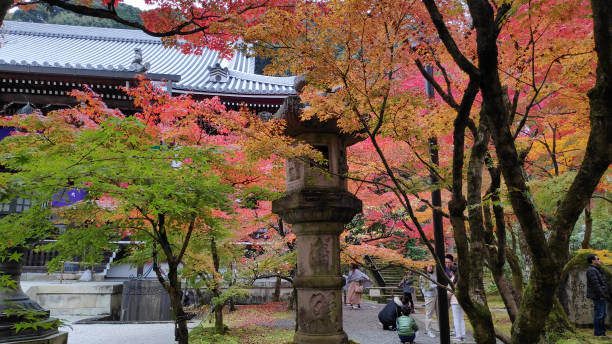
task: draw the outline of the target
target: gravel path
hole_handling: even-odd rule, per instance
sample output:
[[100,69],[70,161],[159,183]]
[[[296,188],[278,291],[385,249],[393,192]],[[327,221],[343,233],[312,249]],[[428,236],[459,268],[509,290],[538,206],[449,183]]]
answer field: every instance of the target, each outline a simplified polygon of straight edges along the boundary
[[68,344],[118,344],[122,343],[129,344],[170,344],[175,343],[174,338],[174,324],[171,323],[167,324],[131,324],[117,325],[113,324],[105,325],[72,325],[72,330],[64,328],[61,329],[69,333],[68,338]]
[[[174,344],[174,323],[131,324],[74,324],[74,322],[87,318],[91,318],[93,316],[58,316],[71,325],[60,328],[60,330],[68,332],[68,344]],[[190,322],[188,326],[191,327],[196,326],[199,322]]]
[[[364,302],[361,309],[357,310],[353,310],[348,308],[344,308],[344,328],[350,339],[354,340],[362,344],[399,344],[400,342],[397,333],[393,331],[384,331],[378,320],[378,312],[385,306],[382,304]],[[439,344],[439,336],[432,338],[428,337],[424,331],[424,317],[417,305],[417,312],[413,315],[420,329],[417,333],[415,343],[420,344]],[[473,339],[468,332],[468,338],[461,343],[474,343]]]
[[[174,344],[174,323],[138,324],[73,324],[77,321],[92,316],[63,316],[62,318],[73,328],[65,327],[60,329],[69,332],[68,344]],[[353,310],[347,307],[343,308],[344,322],[344,329],[350,338],[362,344],[400,344],[397,333],[392,331],[383,331],[379,323],[377,315],[384,305],[370,302],[364,302],[360,310]],[[433,338],[428,337],[423,331],[418,331],[415,343],[420,344],[439,344],[439,337]],[[271,327],[284,328],[293,330],[295,326],[295,319],[281,319],[272,324]],[[424,329],[424,317],[417,305],[417,312],[414,316],[420,328]],[[468,332],[468,339],[462,343],[474,343],[473,339]],[[196,326],[199,322],[191,322],[189,327]]]
[[[363,302],[361,309],[355,310],[346,307],[343,309],[344,331],[348,334],[349,338],[363,344],[400,344],[397,333],[393,331],[383,331],[378,319],[378,313],[385,305],[369,302]],[[428,337],[423,331],[418,331],[415,343],[420,344],[439,344],[439,334],[436,332],[437,337],[433,338]],[[282,319],[270,325],[273,327],[294,329],[295,325],[294,319]],[[413,315],[420,328],[424,330],[424,316],[421,309],[417,306],[417,313]],[[473,337],[468,332],[468,338],[460,343],[467,344],[474,343]]]

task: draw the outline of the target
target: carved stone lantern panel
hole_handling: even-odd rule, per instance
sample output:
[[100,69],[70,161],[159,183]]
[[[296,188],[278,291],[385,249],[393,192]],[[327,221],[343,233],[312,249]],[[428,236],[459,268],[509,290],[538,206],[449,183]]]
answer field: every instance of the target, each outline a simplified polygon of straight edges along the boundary
[[288,159],[287,164],[286,187],[288,192],[295,191],[306,188],[322,188],[345,189],[347,188],[346,174],[348,170],[346,158],[346,149],[340,137],[336,135],[323,133],[307,133],[297,136],[299,140],[310,144],[323,155],[326,163],[318,163],[314,161],[308,161],[297,159]]

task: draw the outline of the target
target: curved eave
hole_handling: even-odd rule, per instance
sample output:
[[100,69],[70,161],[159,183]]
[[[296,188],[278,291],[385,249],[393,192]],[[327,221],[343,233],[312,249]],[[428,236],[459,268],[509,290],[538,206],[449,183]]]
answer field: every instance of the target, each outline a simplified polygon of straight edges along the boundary
[[[0,72],[29,73],[34,74],[57,75],[63,75],[87,77],[97,77],[115,79],[135,79],[139,73],[132,71],[128,71],[101,69],[88,69],[61,67],[54,67],[34,65],[12,64],[1,63],[0,59]],[[181,75],[154,73],[145,73],[146,77],[152,80],[159,81],[163,80],[176,82],[180,81]]]
[[234,93],[224,92],[220,92],[201,90],[185,89],[174,87],[172,90],[173,93],[190,94],[208,96],[214,97],[215,96],[224,97],[247,98],[277,99],[283,99],[291,95],[295,95],[295,93],[291,94],[285,94],[281,93],[275,94],[264,93],[256,94]]

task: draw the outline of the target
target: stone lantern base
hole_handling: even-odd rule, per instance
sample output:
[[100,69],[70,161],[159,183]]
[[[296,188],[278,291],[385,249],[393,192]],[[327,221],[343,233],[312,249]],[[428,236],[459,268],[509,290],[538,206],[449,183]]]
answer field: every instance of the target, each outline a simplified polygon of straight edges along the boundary
[[16,341],[4,342],[0,342],[0,343],[5,344],[67,344],[68,333],[62,331],[57,333],[49,335],[41,338],[33,339],[20,339]]
[[[0,274],[7,275],[17,284],[15,289],[4,288],[0,289],[0,344],[14,343],[51,344],[63,344],[67,343],[67,333],[58,333],[57,327],[45,328],[40,327],[24,329],[20,331],[15,331],[15,325],[19,323],[28,321],[23,315],[13,311],[17,310],[32,311],[41,314],[40,322],[49,324],[55,320],[49,317],[50,312],[44,309],[37,303],[29,298],[22,290],[20,284],[20,280],[22,264],[21,260],[13,261],[0,261]],[[18,247],[12,251],[23,253],[24,247]]]
[[343,329],[342,318],[342,288],[345,282],[340,273],[340,253],[339,236],[344,228],[344,224],[348,222],[361,210],[362,204],[353,194],[341,189],[317,189],[311,188],[293,192],[284,197],[273,202],[273,212],[280,214],[285,221],[292,224],[292,231],[296,235],[297,253],[297,272],[294,282],[298,299],[297,322],[298,328],[294,336],[294,342],[298,344],[348,344],[348,337]]
[[332,335],[327,334],[325,335],[318,335],[308,334],[297,331],[294,335],[294,342],[302,344],[302,343],[307,344],[329,344],[348,343],[348,338],[347,334],[343,332],[338,334]]

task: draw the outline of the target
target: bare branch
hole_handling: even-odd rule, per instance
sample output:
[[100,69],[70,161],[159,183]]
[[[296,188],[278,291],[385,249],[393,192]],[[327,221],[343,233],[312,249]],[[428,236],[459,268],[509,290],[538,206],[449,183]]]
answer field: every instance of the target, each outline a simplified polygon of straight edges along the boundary
[[436,4],[433,0],[423,0],[424,3],[437,30],[439,36],[451,56],[460,68],[466,73],[471,76],[479,76],[479,71],[463,54],[459,49],[451,35]]

